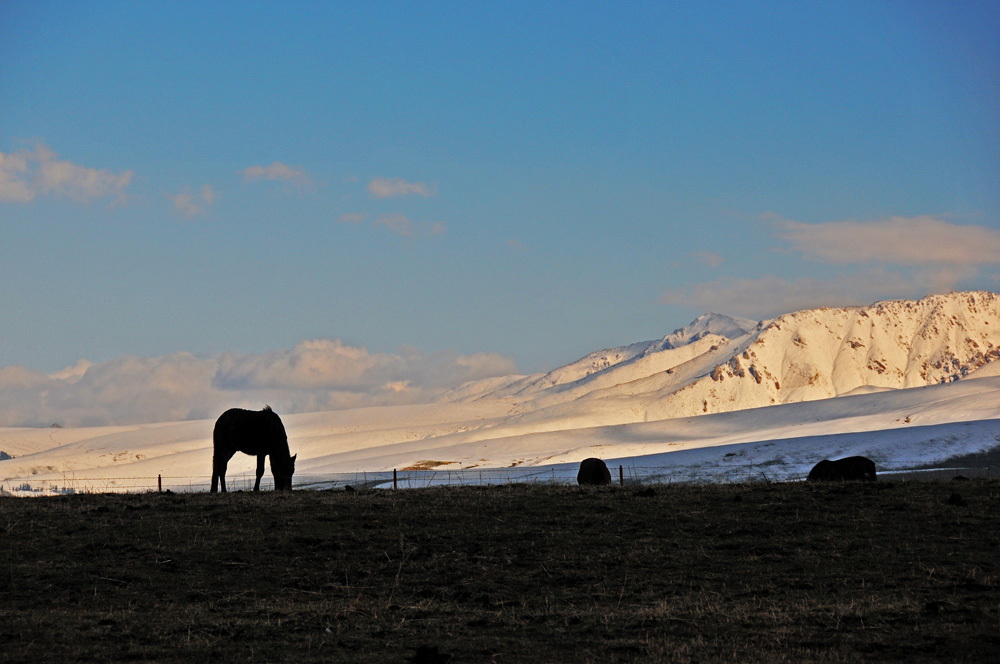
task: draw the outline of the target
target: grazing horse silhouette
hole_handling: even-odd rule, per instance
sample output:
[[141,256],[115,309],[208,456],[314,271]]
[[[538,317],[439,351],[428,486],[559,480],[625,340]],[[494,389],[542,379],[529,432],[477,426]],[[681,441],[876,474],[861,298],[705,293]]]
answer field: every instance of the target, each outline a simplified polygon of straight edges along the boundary
[[216,423],[213,435],[214,449],[211,492],[216,492],[221,484],[221,491],[226,492],[225,476],[228,462],[237,451],[257,457],[256,480],[253,491],[259,491],[260,482],[264,472],[264,458],[269,455],[275,490],[291,490],[297,454],[290,457],[286,432],[279,417],[268,405],[261,411],[253,411],[237,408],[229,409],[220,416]]
[[607,485],[611,484],[611,474],[605,462],[598,458],[587,458],[581,462],[577,477],[578,484],[583,485]]
[[876,468],[873,460],[860,456],[853,456],[832,461],[825,459],[816,464],[807,477],[808,481],[876,481]]

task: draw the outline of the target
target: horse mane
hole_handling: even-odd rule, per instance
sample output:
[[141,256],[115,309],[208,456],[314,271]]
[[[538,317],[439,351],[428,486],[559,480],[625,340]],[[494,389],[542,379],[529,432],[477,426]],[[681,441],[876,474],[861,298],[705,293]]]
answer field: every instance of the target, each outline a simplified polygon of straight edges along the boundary
[[[277,428],[281,431],[284,436],[285,430],[279,416],[275,413],[273,411],[269,405],[265,405],[262,412],[273,416],[273,418],[269,418],[272,422],[272,424],[276,424]],[[285,435],[284,440],[283,450],[286,457],[290,456],[290,453],[287,441],[287,435]],[[271,456],[272,460],[275,457]]]

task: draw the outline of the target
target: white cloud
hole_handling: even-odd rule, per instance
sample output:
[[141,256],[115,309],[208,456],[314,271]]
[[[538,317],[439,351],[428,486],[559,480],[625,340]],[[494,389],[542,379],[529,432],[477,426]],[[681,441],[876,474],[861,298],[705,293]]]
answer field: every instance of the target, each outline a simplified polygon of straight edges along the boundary
[[7,154],[0,152],[0,201],[25,203],[33,200],[37,193],[28,180],[29,172],[28,158],[22,153],[16,154]]
[[310,186],[312,182],[305,170],[300,167],[291,167],[277,161],[268,166],[253,165],[241,171],[245,180],[250,181],[260,180],[281,181],[301,188]]
[[881,220],[864,222],[851,220],[811,224],[782,219],[768,215],[773,224],[776,236],[806,257],[834,264],[851,264],[874,263],[920,266],[949,264],[962,265],[1000,264],[1000,231],[982,226],[953,224],[931,216],[905,217],[896,216]]
[[189,217],[207,213],[207,208],[214,204],[215,198],[215,192],[211,185],[204,185],[196,194],[192,194],[190,187],[185,187],[183,191],[170,196],[176,211],[181,214]]
[[371,373],[380,362],[384,363],[390,356],[380,359],[373,357],[364,348],[345,345],[341,341],[321,339],[301,342],[289,351],[275,351],[261,355],[226,355],[221,357],[215,381],[217,385],[231,389],[260,389],[268,387],[286,389],[315,389],[320,388],[340,390],[360,389],[366,385],[371,386]]
[[0,425],[13,424],[32,426],[45,426],[55,423],[70,426],[82,426],[179,420],[210,416],[210,411],[221,406],[220,396],[210,388],[215,369],[212,364],[186,353],[179,353],[160,358],[127,357],[99,364],[81,363],[64,371],[49,375],[15,367],[0,368]]
[[8,390],[29,389],[45,386],[47,377],[43,374],[32,371],[24,367],[16,366],[9,366],[5,367],[0,367],[0,395]]
[[114,196],[116,202],[124,201],[124,193],[130,182],[133,174],[131,170],[116,174],[111,171],[80,166],[67,160],[59,160],[55,152],[40,142],[33,150],[22,150],[12,154],[0,153],[0,202],[28,203],[40,195],[52,195],[69,198],[81,202],[86,202],[93,199]]
[[81,379],[92,364],[91,362],[82,359],[75,365],[49,375],[50,378],[65,381],[71,383]]
[[431,189],[424,182],[409,182],[400,178],[376,178],[371,180],[368,186],[369,193],[376,198],[386,198],[409,195],[418,195],[424,197],[428,197],[432,195]]
[[333,339],[304,341],[289,349],[260,354],[227,353],[203,359],[183,352],[157,358],[125,357],[95,365],[84,360],[65,370],[48,375],[21,367],[0,367],[0,426],[45,426],[55,423],[71,426],[118,424],[213,418],[230,406],[260,407],[267,402],[283,413],[425,402],[445,390],[470,380],[517,372],[513,360],[492,352],[463,355],[451,353],[428,354],[412,348],[401,349],[399,353],[375,353]]

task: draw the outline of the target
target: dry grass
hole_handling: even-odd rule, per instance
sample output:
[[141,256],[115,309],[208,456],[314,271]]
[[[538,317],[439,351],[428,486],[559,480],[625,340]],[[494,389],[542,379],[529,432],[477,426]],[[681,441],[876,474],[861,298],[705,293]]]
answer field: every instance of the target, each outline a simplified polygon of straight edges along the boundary
[[91,495],[26,499],[0,498],[0,653],[7,662],[76,661],[514,662],[695,661],[932,661],[993,658],[1000,640],[1000,482],[968,481],[824,485],[663,486],[650,490],[512,485],[395,491],[197,494]]

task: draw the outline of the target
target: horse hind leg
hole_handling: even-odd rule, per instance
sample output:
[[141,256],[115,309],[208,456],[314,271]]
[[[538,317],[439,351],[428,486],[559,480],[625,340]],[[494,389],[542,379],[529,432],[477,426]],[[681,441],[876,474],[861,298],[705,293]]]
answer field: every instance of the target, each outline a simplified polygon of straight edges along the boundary
[[211,492],[215,493],[220,486],[222,492],[227,492],[225,478],[228,463],[228,459],[226,460],[213,459],[213,475],[212,479]]

